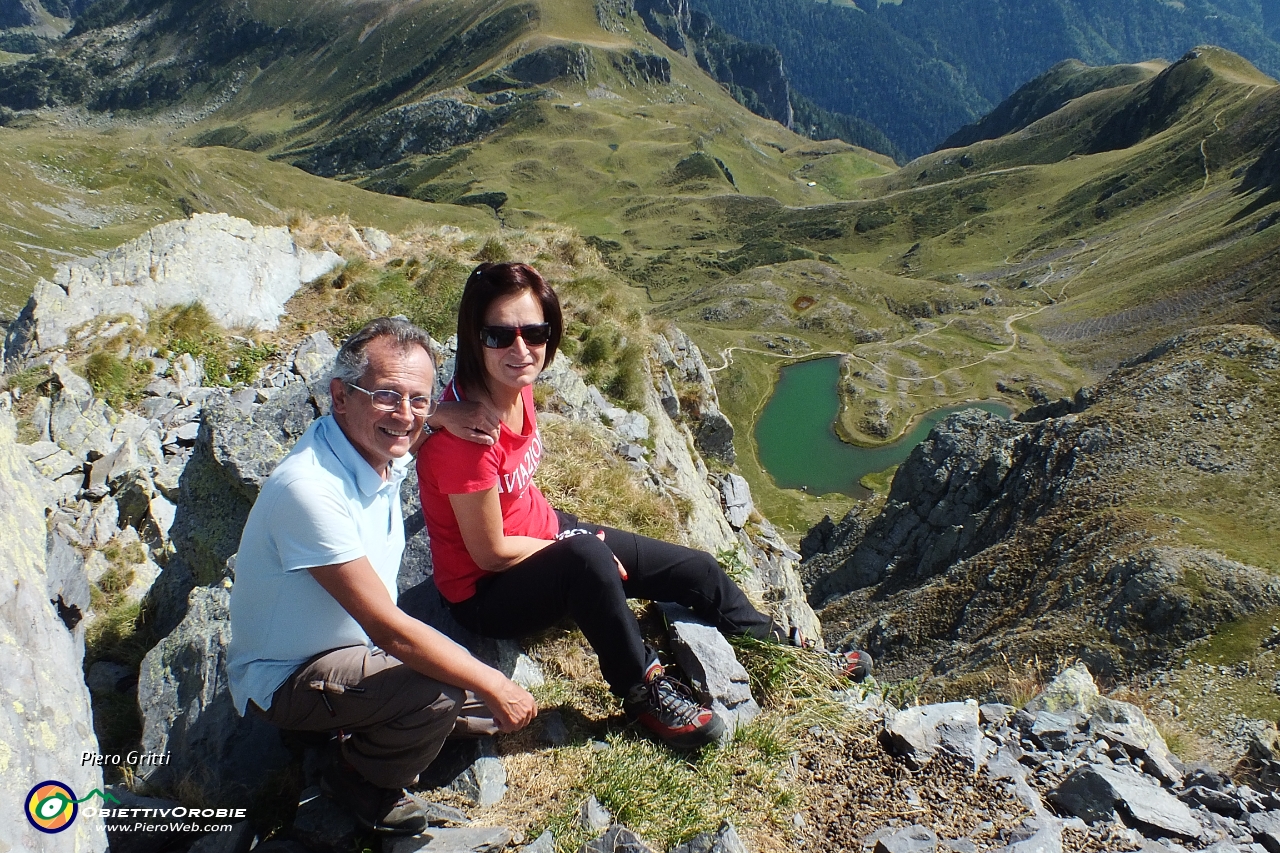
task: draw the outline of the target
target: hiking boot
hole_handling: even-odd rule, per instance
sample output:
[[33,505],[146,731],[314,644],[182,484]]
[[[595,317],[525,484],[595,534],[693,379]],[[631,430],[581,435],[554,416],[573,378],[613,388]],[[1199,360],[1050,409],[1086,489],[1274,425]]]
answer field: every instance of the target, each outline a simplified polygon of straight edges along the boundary
[[855,682],[861,682],[871,675],[873,668],[873,659],[867,652],[859,650],[851,650],[843,653],[832,653],[838,665],[846,677]]
[[352,815],[361,826],[379,833],[391,835],[412,835],[420,833],[427,828],[426,816],[420,806],[401,789],[381,788],[366,780],[354,770],[334,764],[323,772],[320,784],[322,793]]
[[712,710],[699,704],[688,687],[666,674],[661,664],[654,661],[646,671],[644,681],[632,686],[623,704],[627,714],[638,721],[668,745],[682,749],[697,748],[718,740],[724,730],[724,724]]

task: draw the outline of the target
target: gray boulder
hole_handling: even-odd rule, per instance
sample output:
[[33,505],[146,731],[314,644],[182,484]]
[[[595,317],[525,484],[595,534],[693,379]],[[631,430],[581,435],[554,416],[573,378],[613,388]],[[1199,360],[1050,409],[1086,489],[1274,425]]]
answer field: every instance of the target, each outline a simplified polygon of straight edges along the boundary
[[194,450],[180,478],[178,499],[169,531],[174,553],[149,595],[157,632],[168,633],[184,615],[188,595],[193,588],[219,582],[227,575],[226,560],[237,551],[243,527],[261,484],[318,415],[317,403],[304,383],[293,383],[263,404],[246,412],[222,392],[213,396],[204,404]]
[[318,853],[344,853],[357,849],[358,841],[364,831],[348,811],[322,795],[318,787],[310,787],[303,790],[299,796],[299,801],[290,833],[292,837],[306,846],[308,850]]
[[512,839],[512,832],[504,827],[464,827],[436,828],[432,827],[415,836],[388,839],[382,848],[385,853],[499,853],[508,847]]
[[1204,831],[1201,823],[1184,803],[1136,771],[1127,771],[1107,765],[1081,766],[1048,795],[1052,802],[1090,823],[1109,820],[1118,808],[1134,820],[1169,834],[1196,839]]
[[733,825],[726,821],[713,833],[702,833],[687,842],[671,849],[670,853],[748,853],[747,848],[739,837]]
[[507,774],[503,763],[490,739],[482,739],[477,745],[479,754],[472,763],[449,784],[449,789],[460,794],[477,807],[489,807],[501,801],[507,790]]
[[873,853],[936,853],[938,845],[937,835],[926,826],[914,825],[882,836],[876,840]]
[[701,620],[685,608],[671,604],[661,604],[668,625],[672,649],[678,663],[701,700],[708,703],[726,725],[726,738],[759,715],[762,709],[751,695],[748,673],[737,659],[732,647],[715,627]]
[[[0,775],[0,789],[7,804],[24,802],[33,783],[45,780],[59,780],[79,799],[103,788],[101,770],[72,759],[82,754],[99,752],[92,725],[89,692],[82,678],[68,676],[80,672],[81,654],[75,639],[49,599],[45,507],[40,498],[38,478],[16,443],[16,425],[9,411],[0,409],[0,551],[5,555],[0,564],[0,692],[0,743],[5,744],[5,772]],[[0,824],[0,849],[24,851],[103,850],[108,842],[97,821],[76,820],[70,829],[56,835],[40,832],[13,811]]]
[[633,832],[624,826],[615,824],[608,829],[601,837],[585,844],[579,849],[578,853],[655,853],[655,851]]
[[1247,822],[1249,830],[1253,835],[1256,842],[1260,843],[1270,853],[1280,853],[1280,811],[1272,810],[1249,815]]
[[531,843],[521,848],[519,853],[555,853],[556,848],[555,845],[554,836],[550,830],[546,830]]
[[1046,815],[1031,818],[1015,831],[1013,839],[1003,853],[1063,853],[1063,841],[1061,821],[1051,816]]
[[290,754],[281,741],[279,731],[253,715],[241,718],[235,711],[227,685],[226,658],[230,637],[228,589],[221,586],[196,588],[191,594],[186,615],[180,624],[144,657],[139,677],[138,700],[143,718],[142,750],[146,753],[169,755],[167,763],[150,768],[140,768],[139,776],[152,788],[199,796],[199,800],[229,806],[248,806],[271,773],[286,766]]
[[196,840],[187,853],[247,853],[257,840],[256,836],[250,823],[246,821],[235,824],[229,831],[211,832]]
[[926,765],[940,750],[964,758],[977,770],[995,750],[996,745],[984,736],[979,723],[978,705],[973,702],[953,702],[933,705],[910,707],[899,712],[886,722],[886,733],[894,747],[917,767]]
[[720,486],[721,495],[724,502],[726,516],[734,529],[739,530],[745,526],[753,511],[754,506],[749,487],[745,479],[737,474],[728,474],[721,479]]

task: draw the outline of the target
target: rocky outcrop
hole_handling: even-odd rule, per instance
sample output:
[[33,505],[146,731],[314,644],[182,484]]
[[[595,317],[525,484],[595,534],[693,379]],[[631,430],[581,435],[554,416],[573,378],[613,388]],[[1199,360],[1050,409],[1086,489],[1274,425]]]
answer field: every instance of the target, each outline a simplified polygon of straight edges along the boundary
[[287,764],[291,755],[282,743],[280,731],[252,714],[241,718],[234,708],[227,683],[226,662],[230,639],[229,590],[220,586],[193,589],[184,620],[146,655],[139,675],[138,702],[143,714],[142,752],[167,757],[163,763],[139,769],[139,777],[150,787],[179,794],[182,798],[228,806],[248,807],[273,774]]
[[730,466],[736,461],[736,453],[733,443],[734,433],[733,426],[721,412],[714,382],[699,349],[685,333],[675,327],[655,339],[655,355],[662,368],[658,378],[662,407],[672,417],[683,415],[694,423],[693,430],[698,450]]
[[197,214],[188,220],[165,223],[98,258],[73,261],[59,265],[52,282],[41,280],[15,325],[10,328],[5,346],[6,362],[67,344],[70,331],[100,318],[125,316],[144,324],[153,310],[200,301],[216,321],[228,328],[274,329],[287,301],[300,286],[333,269],[342,260],[332,252],[318,254],[296,246],[287,228],[260,227],[225,214]]
[[[11,415],[0,409],[0,550],[4,554],[0,595],[0,733],[0,750],[4,767],[0,783],[11,812],[0,824],[0,847],[11,850],[48,851],[69,849],[102,850],[107,841],[97,821],[77,820],[64,834],[52,835],[41,832],[17,813],[33,784],[53,779],[70,788],[74,798],[82,798],[103,787],[101,769],[75,760],[85,753],[98,753],[86,684],[75,675],[80,671],[82,652],[56,606],[67,578],[50,576],[46,559],[45,506],[38,476],[15,442],[16,427]],[[50,590],[51,579],[58,587]]]
[[734,99],[753,112],[791,128],[794,116],[788,82],[784,72],[781,53],[773,46],[741,40],[719,27],[706,13],[692,11],[687,0],[633,0],[633,6],[649,31],[675,52],[694,57],[701,68],[727,89]]
[[[1008,705],[966,702],[870,708],[862,712],[881,724],[879,743],[911,767],[929,769],[904,776],[900,766],[886,770],[896,784],[867,773],[878,761],[868,743],[849,743],[824,731],[800,762],[800,782],[818,783],[801,832],[813,849],[873,849],[877,851],[978,850],[1024,853],[1093,849],[1251,851],[1268,849],[1280,802],[1274,792],[1258,791],[1205,768],[1188,769],[1172,756],[1160,734],[1137,705],[1101,696],[1087,668],[1079,664],[1062,672],[1020,711]],[[882,824],[886,806],[903,811],[915,825]],[[867,697],[856,691],[848,699],[865,705]]]
[[492,133],[511,117],[514,105],[483,108],[453,98],[437,97],[392,109],[361,125],[294,158],[294,165],[325,178],[382,168],[413,154],[438,154],[457,146],[476,141]]
[[1259,328],[1223,327],[1193,332],[1168,342],[1081,394],[1065,415],[1025,424],[971,411],[952,416],[939,425],[899,469],[882,512],[854,540],[830,541],[823,548],[840,556],[817,554],[806,565],[823,564],[824,572],[804,571],[828,632],[886,659],[955,675],[981,668],[999,656],[1075,654],[1107,674],[1139,671],[1159,664],[1175,649],[1224,623],[1280,601],[1280,585],[1269,574],[1176,536],[1177,525],[1127,510],[1125,505],[1162,494],[1184,495],[1197,488],[1245,482],[1269,462],[1264,449],[1275,429],[1263,401],[1280,386],[1280,343]]

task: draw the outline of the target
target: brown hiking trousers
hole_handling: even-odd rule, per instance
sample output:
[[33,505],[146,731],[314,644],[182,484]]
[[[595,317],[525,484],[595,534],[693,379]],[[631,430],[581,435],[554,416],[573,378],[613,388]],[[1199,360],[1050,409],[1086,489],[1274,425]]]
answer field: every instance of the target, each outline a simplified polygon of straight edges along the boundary
[[288,730],[311,731],[342,730],[341,756],[367,780],[383,788],[399,788],[417,782],[417,777],[437,755],[447,737],[491,735],[499,730],[486,706],[472,692],[442,683],[417,672],[380,649],[353,645],[326,652],[301,665],[273,695],[270,708],[264,712],[251,702],[251,707],[272,725]]

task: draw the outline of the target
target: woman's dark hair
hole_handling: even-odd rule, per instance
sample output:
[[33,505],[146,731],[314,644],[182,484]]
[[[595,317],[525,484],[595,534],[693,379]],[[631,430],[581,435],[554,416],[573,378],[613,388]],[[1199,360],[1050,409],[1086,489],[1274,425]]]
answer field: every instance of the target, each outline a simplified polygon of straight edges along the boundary
[[545,346],[543,369],[550,365],[556,353],[563,331],[562,311],[557,295],[534,268],[524,263],[482,263],[473,270],[466,282],[459,307],[457,334],[457,352],[454,379],[463,389],[487,388],[481,331],[489,307],[497,298],[531,292],[541,305],[544,321],[550,324],[550,337]]

